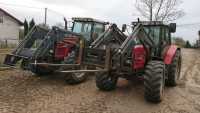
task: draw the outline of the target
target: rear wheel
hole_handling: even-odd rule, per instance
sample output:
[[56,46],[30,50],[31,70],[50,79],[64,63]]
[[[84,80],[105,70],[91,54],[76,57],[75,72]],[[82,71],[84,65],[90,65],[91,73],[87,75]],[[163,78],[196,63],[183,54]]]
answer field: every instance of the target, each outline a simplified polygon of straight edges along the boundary
[[168,79],[166,81],[166,85],[169,86],[173,87],[177,85],[177,82],[180,76],[181,66],[181,52],[179,51],[177,51],[172,61],[172,63],[173,64],[169,65],[168,74]]
[[118,77],[113,76],[108,74],[109,73],[100,73],[102,74],[97,74],[96,77],[96,85],[100,90],[109,91],[110,91],[116,88],[117,80],[118,82]]
[[147,101],[157,103],[162,101],[164,94],[165,78],[165,64],[163,62],[159,61],[150,61],[147,65],[145,70],[144,79],[144,96]]

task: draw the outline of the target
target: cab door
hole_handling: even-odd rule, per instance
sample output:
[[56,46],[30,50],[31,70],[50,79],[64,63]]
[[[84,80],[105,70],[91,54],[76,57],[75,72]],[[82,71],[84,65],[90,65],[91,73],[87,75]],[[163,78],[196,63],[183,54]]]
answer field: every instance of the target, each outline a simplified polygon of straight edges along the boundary
[[93,30],[91,38],[92,42],[98,38],[98,36],[100,36],[105,30],[105,25],[103,24],[98,23],[94,23]]
[[170,33],[168,27],[161,27],[161,31],[160,44],[160,48],[159,52],[160,50],[160,55],[163,56],[163,55],[171,43],[171,38]]

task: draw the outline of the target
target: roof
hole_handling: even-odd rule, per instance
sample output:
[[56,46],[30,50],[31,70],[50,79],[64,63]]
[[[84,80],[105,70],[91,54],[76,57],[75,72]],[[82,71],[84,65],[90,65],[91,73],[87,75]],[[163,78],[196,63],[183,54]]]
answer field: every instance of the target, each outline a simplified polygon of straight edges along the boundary
[[108,22],[103,21],[92,18],[88,18],[80,17],[75,17],[71,19],[75,21],[80,21],[91,22],[95,22],[104,24],[108,24]]
[[0,7],[0,11],[2,11],[2,12],[10,17],[16,21],[18,21],[16,22],[20,25],[23,25],[23,22],[22,22],[18,19],[6,11],[1,8]]
[[161,21],[138,21],[140,22],[136,21],[138,22],[132,22],[132,25],[137,25],[139,23],[143,25],[157,25],[155,26],[160,25],[166,25]]

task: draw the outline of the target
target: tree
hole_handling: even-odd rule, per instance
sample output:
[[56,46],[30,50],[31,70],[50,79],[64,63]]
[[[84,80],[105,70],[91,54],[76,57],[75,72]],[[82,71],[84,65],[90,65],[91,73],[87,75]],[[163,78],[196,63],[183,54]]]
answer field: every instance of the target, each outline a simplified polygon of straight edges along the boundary
[[186,41],[185,48],[192,48],[192,46],[189,41]]
[[35,26],[35,22],[33,18],[32,19],[29,23],[29,31]]
[[174,37],[173,39],[173,43],[178,46],[183,47],[185,47],[186,43],[184,39],[180,37]]
[[20,41],[24,39],[24,29],[20,28],[19,33],[19,39]]
[[185,15],[184,10],[183,12],[180,8],[179,10],[179,5],[183,2],[180,0],[136,0],[136,8],[143,17],[151,21],[172,21],[182,17]]
[[25,18],[24,25],[24,37],[27,35],[29,30],[29,26],[27,20]]

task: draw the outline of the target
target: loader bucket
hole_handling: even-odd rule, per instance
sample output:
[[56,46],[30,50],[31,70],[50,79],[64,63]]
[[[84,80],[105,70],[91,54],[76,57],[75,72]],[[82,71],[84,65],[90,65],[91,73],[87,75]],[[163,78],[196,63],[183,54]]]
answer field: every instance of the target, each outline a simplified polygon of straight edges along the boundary
[[4,63],[5,65],[14,66],[16,65],[19,60],[23,59],[27,59],[29,58],[24,57],[11,54],[7,54],[5,58]]

